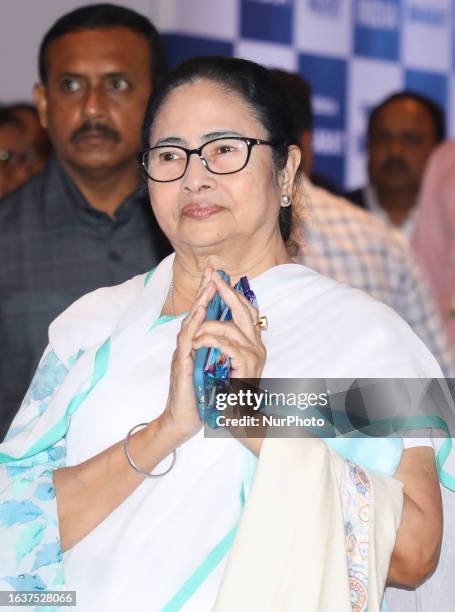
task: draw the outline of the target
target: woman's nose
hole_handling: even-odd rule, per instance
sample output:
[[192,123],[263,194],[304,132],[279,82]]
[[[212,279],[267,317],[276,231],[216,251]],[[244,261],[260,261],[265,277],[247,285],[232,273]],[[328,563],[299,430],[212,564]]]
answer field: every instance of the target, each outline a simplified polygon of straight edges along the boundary
[[191,191],[199,191],[203,189],[209,189],[214,187],[216,183],[215,175],[212,174],[208,169],[204,158],[195,153],[190,156],[187,168],[182,180],[182,188]]

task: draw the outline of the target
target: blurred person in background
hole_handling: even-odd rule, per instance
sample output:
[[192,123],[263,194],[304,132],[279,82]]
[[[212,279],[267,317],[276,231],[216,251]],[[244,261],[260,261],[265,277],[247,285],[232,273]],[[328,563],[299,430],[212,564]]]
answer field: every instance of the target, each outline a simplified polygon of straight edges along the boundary
[[310,85],[299,75],[273,69],[274,76],[287,93],[302,152],[302,163],[306,179],[304,184],[305,194],[306,221],[296,237],[300,247],[297,260],[325,275],[365,291],[390,306],[408,322],[438,360],[446,376],[455,376],[453,357],[437,310],[424,285],[408,245],[399,232],[390,230],[383,222],[355,206],[348,201],[314,185],[308,177],[312,173],[313,158],[312,141],[313,119]]
[[[411,326],[438,359],[446,376],[454,377],[453,361],[438,313],[422,282],[406,241],[398,231],[390,229],[379,219],[353,205],[348,201],[314,185],[307,179],[305,183],[304,204],[307,213],[305,222],[297,238],[301,245],[297,261],[319,272],[367,292],[396,310]],[[455,595],[453,568],[455,561],[455,546],[451,526],[455,518],[455,495],[441,486],[444,515],[444,531],[441,555],[438,567],[432,577],[416,590],[406,590],[389,587],[386,592],[389,612],[417,612],[421,610],[438,610],[445,611],[451,609]],[[310,174],[313,155],[311,150],[312,110],[309,84],[299,75],[274,69],[275,76],[287,93],[294,121],[300,135],[299,141],[302,148],[303,165],[306,175]],[[452,170],[455,171],[455,147],[453,147]]]
[[439,105],[425,96],[409,91],[403,91],[389,96],[371,111],[367,127],[368,185],[363,188],[348,192],[346,196],[349,200],[373,213],[389,225],[398,228],[409,238],[413,230],[417,199],[425,167],[430,155],[434,149],[445,137],[445,120],[443,111]]
[[21,147],[21,142],[24,136],[24,129],[21,123],[5,106],[0,109],[0,198],[15,189],[27,179],[26,165]]
[[51,145],[46,130],[40,126],[37,110],[32,104],[20,103],[4,106],[0,111],[0,198],[18,188],[35,174],[43,169],[51,153]]
[[33,104],[21,101],[8,105],[9,110],[13,115],[19,119],[24,129],[24,147],[28,155],[28,165],[30,176],[42,170],[46,164],[52,152],[52,147],[47,130],[41,126],[37,109]]
[[448,332],[450,336],[453,349],[455,350],[455,169],[455,141],[453,140],[441,145],[433,154],[429,161],[422,185],[419,201],[415,232],[412,238],[412,246],[435,297]]
[[169,249],[152,213],[142,186],[139,164],[136,157],[140,147],[140,128],[147,102],[153,87],[159,84],[166,71],[166,62],[159,34],[149,20],[130,9],[108,4],[98,4],[80,8],[61,17],[44,36],[39,53],[39,83],[35,86],[34,95],[43,127],[47,129],[56,154],[46,167],[19,189],[2,200],[0,208],[0,257],[2,264],[0,275],[0,439],[5,433],[21,402],[43,349],[47,343],[47,330],[50,322],[79,296],[98,287],[117,284],[156,265]]

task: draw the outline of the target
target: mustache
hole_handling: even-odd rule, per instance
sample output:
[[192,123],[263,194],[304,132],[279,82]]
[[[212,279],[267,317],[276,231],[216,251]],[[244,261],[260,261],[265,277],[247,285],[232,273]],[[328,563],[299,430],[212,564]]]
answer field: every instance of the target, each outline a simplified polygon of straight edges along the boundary
[[78,139],[82,136],[89,133],[94,133],[102,136],[111,140],[116,143],[118,143],[121,141],[121,137],[120,133],[116,130],[98,122],[88,121],[72,132],[70,139],[71,144],[75,144]]
[[410,169],[408,164],[403,158],[399,157],[389,157],[382,165],[382,170],[386,171],[395,171],[408,172]]

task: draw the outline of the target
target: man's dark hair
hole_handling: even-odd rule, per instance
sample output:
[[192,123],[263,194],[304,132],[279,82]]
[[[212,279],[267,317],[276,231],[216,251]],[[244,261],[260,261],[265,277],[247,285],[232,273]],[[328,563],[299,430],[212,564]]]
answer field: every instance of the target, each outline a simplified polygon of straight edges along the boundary
[[368,138],[371,136],[373,125],[379,114],[382,110],[392,102],[410,99],[420,104],[426,109],[432,120],[434,128],[435,142],[439,143],[445,139],[446,134],[445,115],[441,106],[433,100],[422,94],[409,90],[405,90],[390,95],[381,102],[378,106],[374,107],[370,113],[368,120],[367,132]]
[[47,84],[48,68],[48,52],[50,44],[57,39],[67,34],[83,31],[117,27],[122,27],[144,36],[150,44],[151,81],[154,87],[159,86],[167,71],[167,67],[164,48],[160,35],[152,23],[144,16],[130,9],[120,6],[107,3],[102,3],[81,7],[64,15],[54,23],[45,35],[40,45],[38,61],[39,76],[42,83]]
[[289,108],[290,108],[296,132],[300,136],[304,131],[313,131],[313,116],[311,100],[311,88],[308,82],[297,73],[292,73],[279,69],[271,69],[272,75],[279,84],[287,96]]
[[13,125],[19,129],[23,129],[22,122],[13,114],[8,106],[0,106],[0,126],[9,125]]
[[38,112],[36,106],[29,102],[23,101],[17,101],[7,105],[8,110],[12,113],[14,113],[17,111],[25,111],[31,114],[38,119]]

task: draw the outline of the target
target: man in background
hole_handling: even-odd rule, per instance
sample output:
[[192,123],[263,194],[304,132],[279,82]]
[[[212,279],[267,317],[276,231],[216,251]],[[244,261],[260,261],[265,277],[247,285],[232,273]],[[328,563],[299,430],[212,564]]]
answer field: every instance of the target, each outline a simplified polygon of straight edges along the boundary
[[21,144],[22,140],[25,136],[25,132],[20,120],[11,113],[7,107],[2,107],[0,110],[0,198],[17,188],[21,184],[27,180],[28,176],[26,169],[27,167],[23,155]]
[[[304,200],[306,214],[297,237],[301,245],[297,261],[326,275],[365,291],[392,307],[405,319],[424,342],[439,362],[446,377],[454,377],[453,361],[439,316],[426,290],[422,284],[407,243],[398,232],[389,230],[385,224],[367,212],[359,209],[346,200],[315,186],[307,179],[305,183]],[[455,517],[455,495],[441,486],[444,514],[444,531],[440,563],[432,577],[414,591],[388,587],[386,594],[388,609],[392,612],[417,612],[421,610],[436,610],[445,611],[451,609],[455,592],[453,577],[454,547],[451,526]],[[291,75],[282,71],[273,71],[281,85],[287,93],[296,127],[300,136],[300,142],[311,148],[312,112],[309,85],[298,75]],[[302,156],[308,160],[312,158],[312,153],[304,150]],[[305,173],[312,169],[304,165]]]
[[82,7],[61,17],[44,36],[39,53],[39,83],[35,86],[34,95],[43,127],[47,129],[56,155],[42,172],[0,202],[0,346],[0,439],[5,433],[24,396],[47,340],[47,330],[50,322],[78,297],[98,287],[117,284],[156,265],[169,248],[157,225],[140,180],[140,171],[136,156],[140,148],[140,131],[146,104],[152,89],[158,85],[167,69],[160,36],[148,19],[131,10],[115,5],[104,4]]
[[51,147],[47,132],[40,125],[36,108],[26,103],[21,103],[1,107],[0,112],[0,198],[13,191],[23,184],[33,175],[42,170],[48,159],[51,151]]
[[312,140],[313,118],[309,84],[297,74],[292,74],[273,69],[273,73],[286,92],[302,150],[302,168],[305,174],[304,189],[304,212],[297,236],[300,247],[298,261],[319,272],[367,292],[393,308],[404,319],[409,323],[415,332],[424,342],[439,362],[446,376],[452,376],[454,372],[453,360],[440,318],[431,298],[422,283],[420,275],[407,244],[398,232],[390,232],[384,223],[367,212],[359,209],[348,201],[312,184],[308,177],[312,169]]
[[407,91],[403,91],[390,96],[373,109],[369,118],[367,130],[368,175],[369,181],[368,186],[347,193],[346,197],[358,205],[370,211],[389,225],[398,228],[409,238],[413,230],[417,199],[425,166],[433,149],[445,138],[445,124],[444,113],[438,104],[423,95]]
[[42,170],[46,164],[52,152],[52,147],[47,130],[42,127],[40,123],[38,112],[35,106],[26,102],[18,102],[8,105],[8,109],[13,115],[19,119],[24,129],[23,149],[27,154],[27,160],[29,175],[31,176]]

